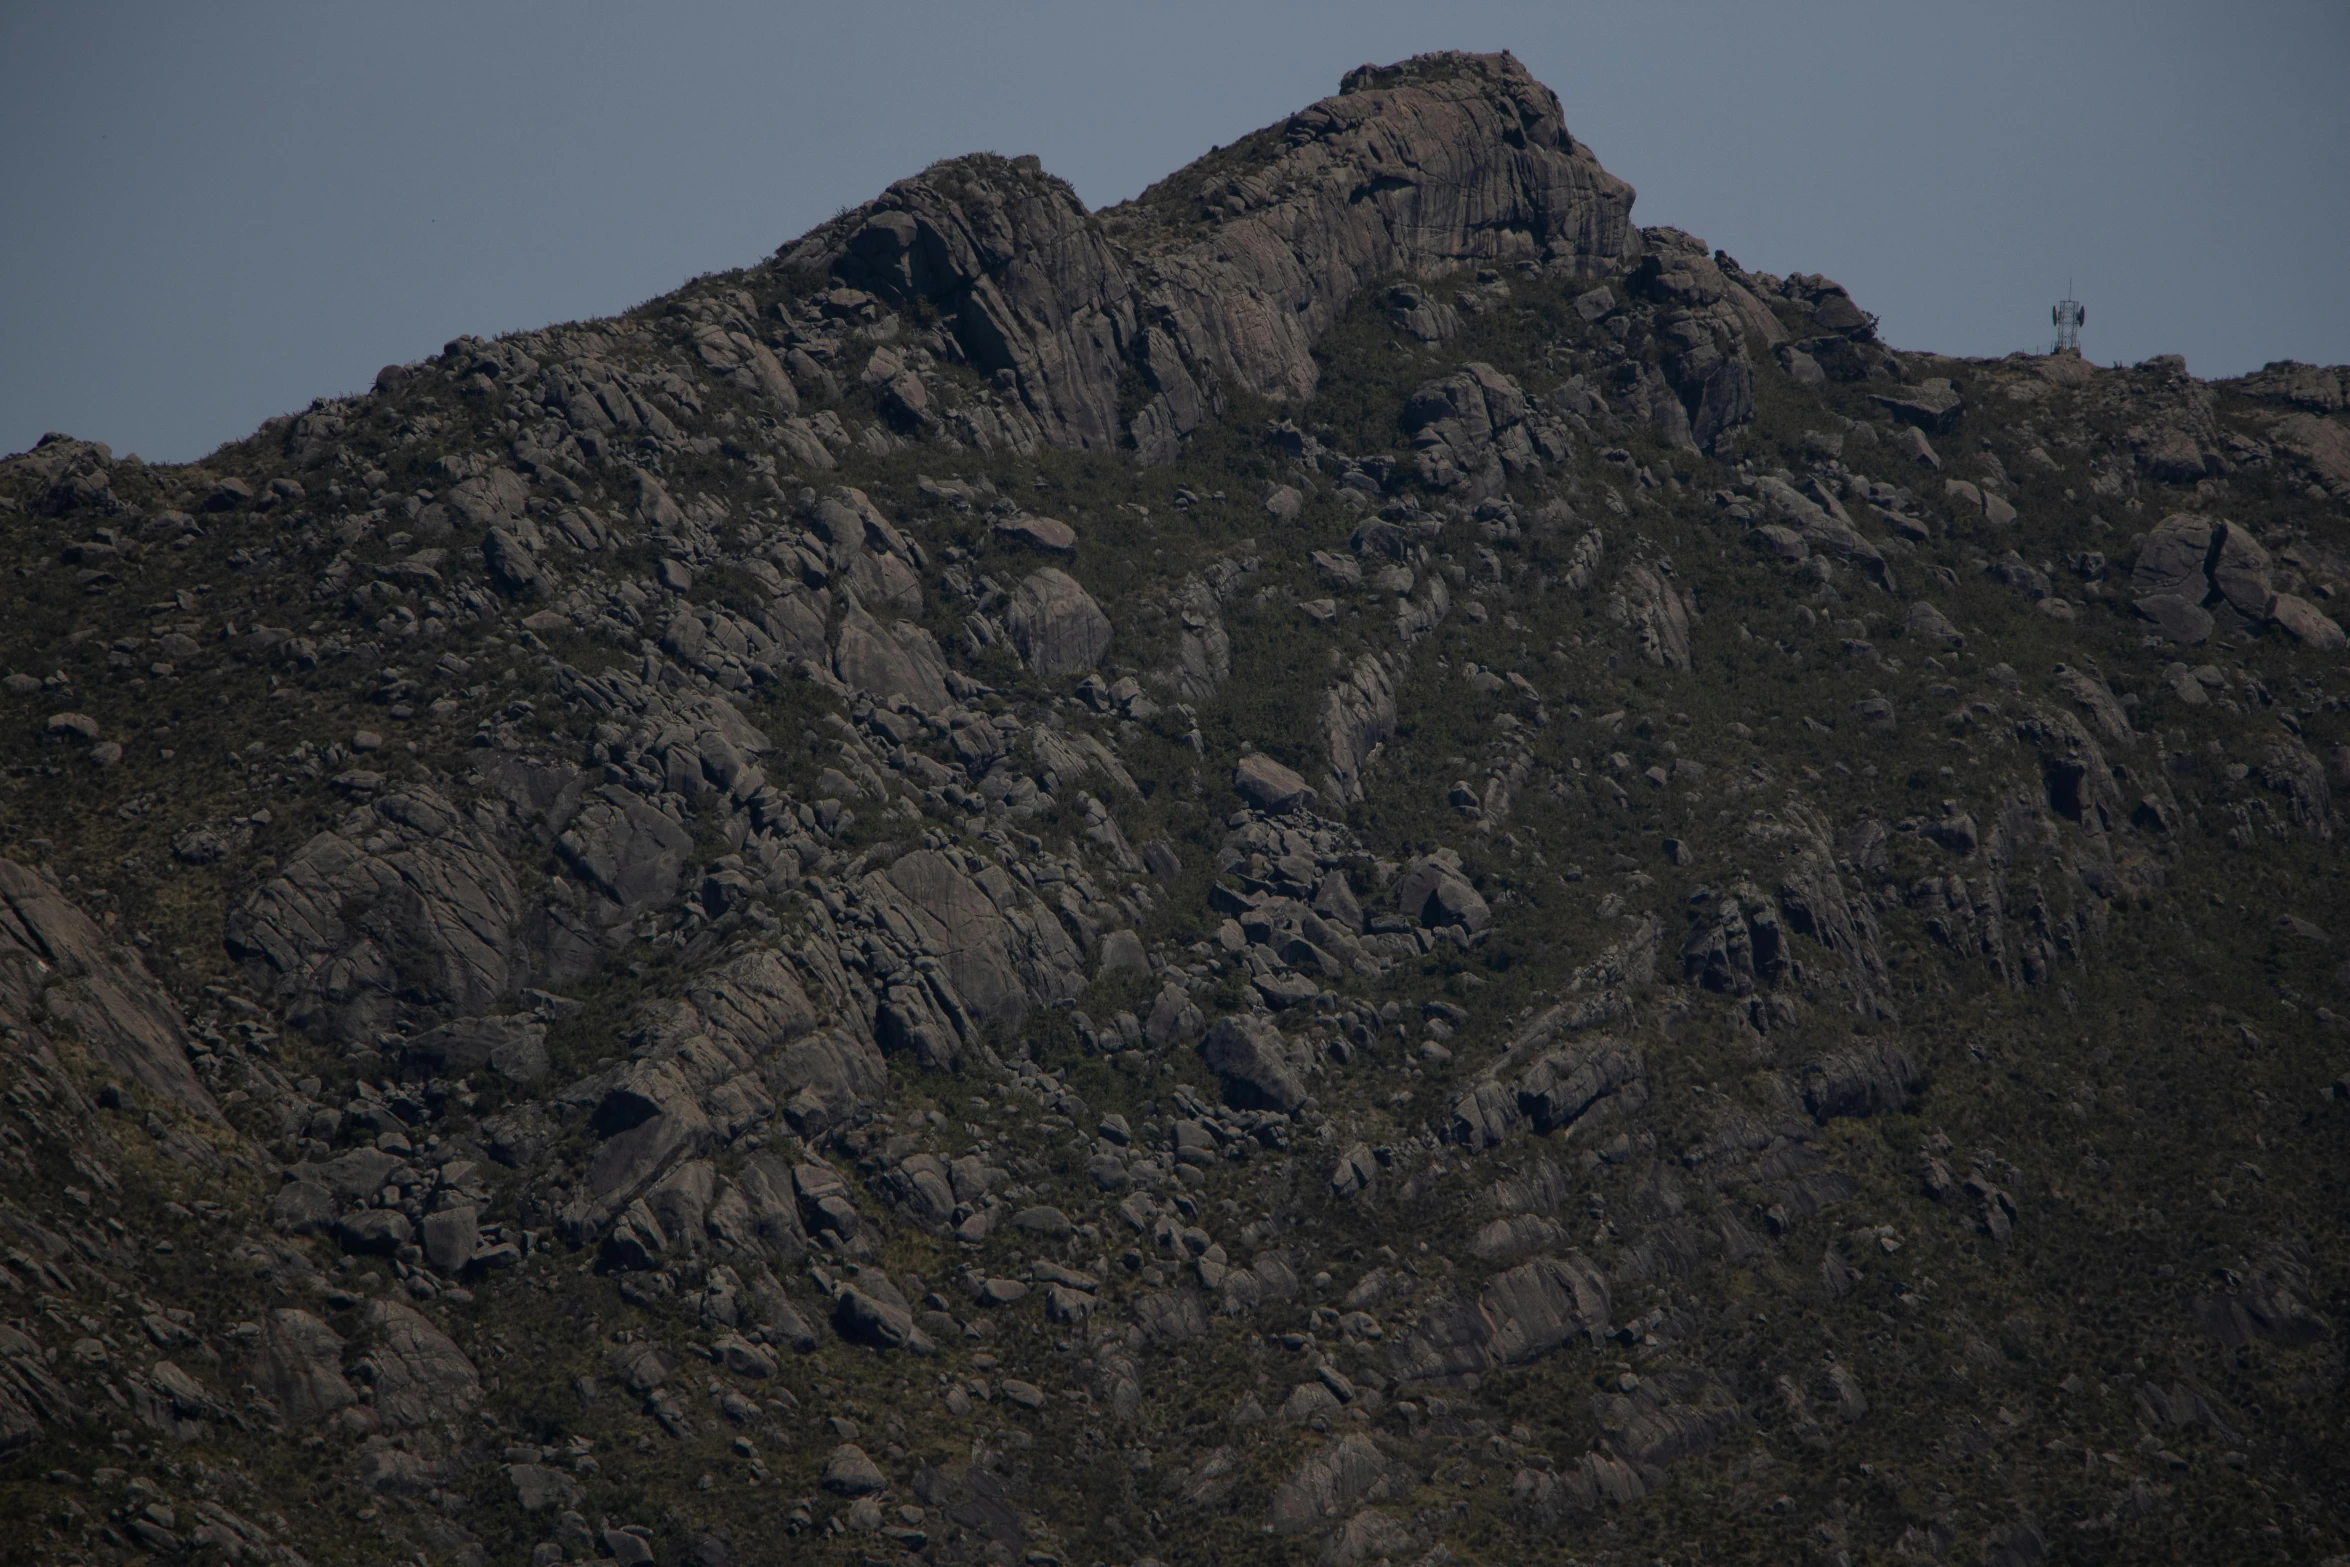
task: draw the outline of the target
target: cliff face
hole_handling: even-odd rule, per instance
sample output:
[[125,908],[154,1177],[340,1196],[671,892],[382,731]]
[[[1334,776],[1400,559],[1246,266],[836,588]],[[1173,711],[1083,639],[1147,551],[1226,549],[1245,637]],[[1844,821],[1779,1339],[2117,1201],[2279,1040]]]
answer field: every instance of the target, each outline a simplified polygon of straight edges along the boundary
[[[1313,344],[1372,280],[1437,275],[1480,263],[1528,262],[1571,276],[1611,269],[1639,253],[1629,216],[1633,193],[1566,132],[1558,99],[1507,56],[1435,55],[1387,69],[1350,72],[1338,93],[1158,184],[1131,203],[1094,215],[1032,159],[964,158],[938,165],[782,252],[778,265],[796,272],[835,273],[900,305],[920,298],[943,317],[972,366],[1009,380],[1049,441],[1085,450],[1132,448],[1147,461],[1164,461],[1213,409],[1218,380],[1282,402],[1314,392]],[[1143,382],[1139,406],[1121,410],[1121,380],[1134,374]]]
[[1135,300],[1128,265],[1066,183],[1044,173],[1033,158],[1010,160],[981,156],[948,161],[891,188],[883,196],[783,251],[778,264],[788,271],[835,274],[902,307],[919,300],[939,314],[964,357],[983,374],[1006,381],[1052,442],[1081,450],[1115,449],[1124,435],[1118,407],[1119,380],[1140,348]]
[[1568,134],[1557,97],[1504,56],[1433,55],[1385,69],[1366,66],[1348,74],[1339,92],[1148,189],[1132,203],[1103,213],[1104,222],[1127,236],[1149,280],[1144,292],[1189,358],[1253,393],[1280,401],[1305,400],[1318,384],[1311,349],[1368,284],[1396,277],[1437,278],[1474,265],[1531,263],[1551,274],[1571,277],[1616,270],[1638,255],[1641,241],[1629,221],[1634,192]]
[[38,1560],[865,1562],[1599,1561],[2335,1560],[2350,1544],[2341,1422],[2350,1122],[2341,805],[2350,776],[2350,370],[2283,363],[2232,383],[2054,355],[1967,361],[1896,348],[1829,278],[1755,273],[1686,232],[1648,228],[1513,60],[1446,54],[1348,74],[1340,93],[1097,215],[1028,159],[943,162],[744,271],[704,277],[623,317],[452,344],[182,468],[52,436],[0,476],[0,1519]]

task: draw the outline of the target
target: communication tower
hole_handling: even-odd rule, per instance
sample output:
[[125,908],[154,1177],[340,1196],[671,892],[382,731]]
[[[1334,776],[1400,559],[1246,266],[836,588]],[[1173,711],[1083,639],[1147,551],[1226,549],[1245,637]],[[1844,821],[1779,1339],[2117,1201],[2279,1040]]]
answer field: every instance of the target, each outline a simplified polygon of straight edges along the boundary
[[2085,307],[2072,296],[2072,287],[2069,281],[2067,297],[2052,308],[2052,319],[2056,332],[2054,351],[2079,353],[2079,330],[2085,322]]

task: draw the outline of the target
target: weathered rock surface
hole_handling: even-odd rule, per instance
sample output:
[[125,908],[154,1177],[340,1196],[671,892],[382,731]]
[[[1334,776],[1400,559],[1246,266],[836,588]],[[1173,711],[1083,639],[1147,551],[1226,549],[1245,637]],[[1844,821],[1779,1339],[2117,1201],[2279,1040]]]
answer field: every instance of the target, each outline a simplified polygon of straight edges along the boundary
[[0,859],[0,1012],[17,1028],[69,1027],[104,1071],[210,1119],[219,1120],[219,1108],[189,1065],[181,1012],[133,954],[109,942],[102,931],[46,878],[11,860]]
[[[1116,209],[1089,215],[1069,187],[1028,160],[977,156],[942,164],[786,248],[776,264],[792,272],[833,272],[892,301],[926,298],[951,324],[963,352],[986,373],[1004,372],[1049,439],[1084,450],[1126,445],[1161,459],[1214,409],[1215,376],[1276,399],[1301,399],[1315,388],[1311,346],[1364,287],[1385,276],[1436,272],[1467,262],[1516,262],[1592,271],[1638,253],[1628,216],[1632,193],[1565,131],[1559,101],[1509,56],[1443,55],[1348,74],[1340,92]],[[1118,384],[1131,366],[1152,395],[1128,426],[1118,420]]]
[[878,1466],[859,1446],[844,1443],[834,1449],[827,1462],[822,1482],[826,1490],[838,1495],[861,1496],[884,1490],[888,1483]]
[[230,922],[229,949],[302,1026],[345,1038],[365,1039],[402,1017],[460,1015],[485,1010],[506,993],[518,975],[521,896],[513,871],[492,840],[446,799],[428,788],[386,796],[303,846],[276,875],[255,891]]
[[1423,480],[1434,489],[1460,489],[1472,499],[1501,494],[1509,478],[1537,471],[1544,461],[1564,458],[1572,448],[1565,430],[1553,421],[1539,417],[1517,382],[1484,363],[1470,363],[1451,376],[1422,385],[1407,399],[1400,419]]
[[1233,786],[1237,793],[1261,810],[1277,812],[1312,798],[1313,791],[1297,773],[1262,753],[1252,753],[1241,758],[1234,771]]
[[452,1341],[414,1309],[395,1301],[377,1300],[362,1313],[364,1356],[358,1368],[375,1392],[374,1409],[385,1426],[395,1430],[444,1424],[470,1414],[481,1401],[480,1377],[473,1364]]
[[1496,1275],[1475,1298],[1448,1307],[1392,1352],[1394,1372],[1401,1380],[1453,1384],[1499,1366],[1525,1364],[1556,1351],[1578,1335],[1601,1327],[1609,1320],[1609,1293],[1604,1278],[1578,1254],[1562,1258],[1541,1258]]
[[1029,666],[1042,678],[1052,679],[1094,668],[1108,651],[1112,635],[1111,622],[1085,589],[1063,571],[1048,567],[1028,575],[1015,591],[1005,615],[1006,625]]
[[[1316,385],[1310,346],[1363,287],[1380,277],[1435,273],[1464,263],[1528,261],[1569,270],[1595,270],[1637,252],[1628,217],[1632,193],[1566,132],[1559,102],[1510,56],[1435,55],[1396,66],[1349,72],[1339,92],[1103,215],[1114,233],[1128,217],[1145,227],[1134,238],[1152,302],[1170,313],[1186,357],[1262,396],[1300,399]],[[1210,234],[1188,238],[1204,218]]]
[[1391,1477],[1391,1465],[1371,1436],[1351,1432],[1308,1456],[1275,1490],[1270,1511],[1270,1530],[1277,1535],[1295,1535],[1337,1522],[1362,1503],[1381,1498]]
[[1115,387],[1129,356],[1139,351],[1138,310],[1128,266],[1067,183],[1044,173],[1036,161],[979,155],[946,163],[894,186],[876,201],[827,225],[778,255],[779,266],[799,271],[834,272],[891,300],[927,299],[951,322],[965,354],[986,373],[1008,372],[1018,394],[1052,440],[1081,449],[1111,448],[1122,442]]
[[1201,1044],[1202,1059],[1224,1084],[1227,1100],[1241,1107],[1291,1111],[1304,1102],[1306,1092],[1280,1030],[1268,1020],[1251,1017],[1227,1017],[1216,1022]]
[[412,1069],[426,1075],[460,1076],[486,1070],[515,1083],[529,1086],[543,1081],[549,1072],[544,1023],[530,1016],[491,1016],[464,1018],[427,1031],[408,1040],[404,1054]]
[[860,609],[851,608],[842,618],[833,657],[839,678],[852,689],[880,700],[904,698],[926,713],[941,711],[948,705],[944,660],[928,631],[906,620],[887,626]]
[[253,1383],[290,1425],[310,1425],[333,1415],[355,1402],[356,1395],[343,1373],[344,1341],[323,1320],[298,1308],[278,1308],[270,1312],[263,1325],[263,1338],[251,1372]]

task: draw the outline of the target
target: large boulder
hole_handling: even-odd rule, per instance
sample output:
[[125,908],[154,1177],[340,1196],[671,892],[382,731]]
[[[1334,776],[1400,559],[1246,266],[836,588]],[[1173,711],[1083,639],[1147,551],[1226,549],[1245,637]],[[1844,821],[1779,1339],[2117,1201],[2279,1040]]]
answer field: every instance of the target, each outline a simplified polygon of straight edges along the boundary
[[888,628],[861,609],[853,607],[842,616],[834,651],[835,673],[852,689],[884,703],[902,696],[923,712],[939,712],[948,705],[945,662],[929,632],[907,621]]
[[481,1385],[476,1367],[453,1342],[410,1306],[394,1300],[378,1299],[368,1305],[362,1319],[366,1353],[362,1369],[375,1392],[374,1409],[383,1426],[394,1431],[450,1422],[472,1412],[481,1402]]
[[521,518],[530,497],[529,483],[514,469],[498,467],[466,478],[449,489],[440,499],[458,518],[471,528],[488,528],[494,524]]
[[293,1172],[304,1179],[295,1184],[313,1183],[323,1186],[344,1205],[361,1202],[380,1192],[386,1184],[394,1184],[409,1169],[398,1157],[380,1148],[356,1148],[323,1163],[298,1165]]
[[410,1220],[396,1209],[363,1208],[344,1215],[335,1226],[336,1237],[346,1249],[354,1252],[389,1256],[413,1240],[414,1228]]
[[1966,637],[1935,605],[1920,599],[1911,605],[1904,618],[1904,627],[1908,634],[1937,647],[1958,647],[1965,643]]
[[1791,527],[1808,547],[1856,567],[1881,586],[1891,587],[1894,579],[1881,548],[1860,534],[1851,517],[1833,493],[1814,481],[1802,490],[1774,476],[1766,475],[1754,481],[1757,494],[1771,514]]
[[1251,805],[1268,812],[1285,811],[1294,805],[1311,802],[1315,792],[1295,771],[1260,753],[1252,753],[1241,758],[1235,768],[1232,786]]
[[572,1476],[560,1470],[536,1464],[517,1463],[509,1465],[506,1472],[513,1485],[517,1503],[525,1512],[568,1508],[576,1505],[581,1498],[581,1487]]
[[839,1283],[834,1296],[834,1326],[844,1339],[871,1347],[887,1349],[903,1348],[917,1354],[933,1354],[937,1346],[914,1324],[912,1308],[896,1285],[879,1268],[865,1267],[853,1279]]
[[1055,518],[1025,514],[1018,514],[996,521],[992,530],[995,537],[1010,543],[1021,545],[1051,554],[1068,555],[1074,552],[1078,536],[1069,525]]
[[862,490],[841,486],[817,505],[811,519],[816,533],[826,541],[828,566],[835,580],[845,583],[860,603],[878,609],[915,613],[921,606],[921,588],[913,547]]
[[1517,1088],[1518,1107],[1540,1133],[1574,1129],[1609,1100],[1629,1110],[1645,1102],[1648,1094],[1639,1047],[1626,1045],[1606,1036],[1592,1035],[1541,1057],[1526,1071]]
[[768,400],[779,414],[787,417],[798,412],[800,401],[797,388],[771,350],[737,325],[713,323],[698,330],[693,339],[701,363],[745,393]]
[[444,1274],[457,1274],[472,1260],[480,1246],[479,1209],[475,1204],[465,1203],[443,1208],[425,1217],[421,1227],[421,1244],[427,1263]]
[[1925,1080],[1903,1046],[1889,1044],[1861,1044],[1826,1056],[1803,1069],[1802,1094],[1805,1107],[1822,1124],[1836,1117],[1864,1117],[1903,1109]]
[[1086,590],[1065,572],[1048,566],[1030,574],[1017,588],[1005,613],[1005,624],[1022,655],[1039,676],[1050,679],[1094,668],[1108,651],[1112,636],[1111,622]]
[[2338,418],[2322,418],[2306,413],[2295,413],[2278,422],[2270,434],[2277,448],[2290,456],[2320,484],[2337,497],[2350,496],[2350,429]]
[[1451,306],[1431,297],[1425,289],[1409,283],[1391,287],[1387,298],[1388,322],[1391,330],[1414,337],[1425,344],[1439,342],[1456,335],[1460,329],[1460,314]]
[[538,591],[545,583],[543,567],[535,550],[513,532],[503,527],[492,527],[486,534],[481,547],[484,563],[493,582],[501,592],[517,597],[526,597]]
[[2177,594],[2150,594],[2141,596],[2135,602],[2135,608],[2166,639],[2182,645],[2200,644],[2211,636],[2216,624],[2209,611],[2193,600]]
[[344,1340],[319,1318],[304,1310],[283,1307],[271,1310],[264,1320],[261,1340],[250,1373],[254,1386],[275,1405],[289,1425],[311,1425],[356,1402],[356,1395],[342,1372]]
[[2138,611],[2172,642],[2199,643],[2212,634],[2220,619],[2232,617],[2231,625],[2259,624],[2272,618],[2294,635],[2319,646],[2329,645],[2322,622],[2327,619],[2296,598],[2280,616],[2271,582],[2272,561],[2266,549],[2241,525],[2191,513],[2169,514],[2146,534],[2133,565],[2130,584]]
[[616,785],[608,785],[588,797],[557,839],[555,848],[566,865],[597,897],[589,918],[605,927],[621,927],[646,910],[663,906],[678,894],[693,838],[678,821],[640,797]]
[[809,1242],[800,1216],[790,1171],[778,1158],[764,1152],[751,1155],[731,1178],[722,1179],[704,1222],[709,1235],[722,1246],[740,1251],[771,1250],[790,1262],[804,1253]]
[[2221,527],[2218,553],[2209,565],[2213,587],[2228,606],[2247,621],[2258,622],[2266,617],[2273,593],[2269,578],[2272,564],[2268,551],[2241,525],[2226,522]]
[[2277,594],[2269,607],[2269,614],[2276,624],[2306,646],[2322,651],[2336,650],[2345,645],[2345,634],[2341,626],[2307,601],[2291,594]]
[[1363,799],[1363,775],[1374,754],[1395,732],[1398,719],[1395,689],[1403,662],[1399,655],[1366,652],[1358,656],[1345,675],[1327,688],[1323,704],[1323,737],[1329,764],[1328,782],[1335,798],[1351,804]]
[[1930,378],[1917,385],[1898,387],[1890,391],[1871,394],[1871,399],[1899,419],[1934,433],[1944,433],[1955,427],[1964,410],[1964,397],[1944,378]]
[[2199,605],[2209,591],[2205,570],[2216,523],[2213,519],[2185,512],[2167,515],[2148,534],[2138,550],[2130,581],[2132,592],[2142,598],[2157,595],[2177,596]]
[[306,843],[228,919],[227,948],[298,1024],[331,1038],[371,1039],[402,1019],[486,1012],[516,977],[521,893],[513,868],[470,817],[428,786],[382,797]]
[[1391,1480],[1391,1464],[1370,1435],[1357,1430],[1308,1454],[1275,1490],[1270,1506],[1269,1531],[1277,1535],[1301,1534],[1338,1524],[1363,1503],[1385,1496]]
[[941,972],[924,983],[933,993],[942,979],[948,993],[931,999],[950,1016],[957,1007],[981,1024],[1016,1029],[1035,1005],[1049,1005],[1074,995],[1084,982],[1082,956],[1057,919],[999,867],[985,867],[974,877],[956,855],[927,849],[901,856],[885,869],[868,873],[859,888],[870,910],[910,937],[921,953],[938,959]]
[[754,1056],[763,1058],[812,1030],[817,1016],[795,972],[778,952],[761,947],[742,954],[713,969],[707,970],[687,984],[686,995],[711,1029],[725,1033]]
[[673,1161],[698,1153],[714,1140],[714,1132],[687,1068],[674,1059],[632,1061],[598,1104],[590,1124],[603,1138],[590,1159],[584,1189],[564,1212],[564,1222],[576,1240],[586,1240],[651,1186]]
[[844,1443],[836,1447],[829,1457],[820,1483],[825,1490],[835,1495],[846,1497],[866,1496],[885,1490],[889,1482],[878,1466],[859,1446]]
[[1684,671],[1691,667],[1690,635],[1695,610],[1667,572],[1642,561],[1629,567],[1611,591],[1605,608],[1609,620],[1630,634],[1643,658],[1652,664]]
[[1563,1258],[1541,1258],[1505,1272],[1492,1279],[1480,1298],[1480,1307],[1495,1328],[1487,1350],[1496,1365],[1524,1365],[1560,1348],[1588,1330],[1608,1322],[1611,1298],[1603,1274],[1577,1253]]
[[1396,886],[1398,912],[1431,928],[1459,925],[1474,933],[1490,923],[1490,909],[1463,871],[1457,854],[1446,849],[1409,861]]
[[525,1086],[543,1082],[549,1070],[544,1025],[532,1016],[518,1015],[462,1018],[407,1040],[403,1056],[411,1073],[423,1077],[459,1077],[486,1069],[507,1080]]
[[1456,1300],[1450,1307],[1430,1313],[1422,1326],[1390,1351],[1393,1370],[1399,1380],[1455,1384],[1501,1367],[1526,1365],[1607,1324],[1611,1308],[1606,1278],[1582,1255],[1570,1252],[1563,1257],[1541,1257],[1494,1276],[1474,1299]]
[[1200,1047],[1203,1060],[1222,1082],[1227,1101],[1238,1107],[1292,1112],[1305,1102],[1306,1090],[1281,1031],[1268,1020],[1249,1014],[1223,1017],[1209,1030]]
[[1410,437],[1421,479],[1435,490],[1467,486],[1465,493],[1475,498],[1500,494],[1506,478],[1536,470],[1544,461],[1564,457],[1569,449],[1564,432],[1535,414],[1535,406],[1513,379],[1482,362],[1471,362],[1454,374],[1419,386],[1406,401],[1401,417],[1403,432]]

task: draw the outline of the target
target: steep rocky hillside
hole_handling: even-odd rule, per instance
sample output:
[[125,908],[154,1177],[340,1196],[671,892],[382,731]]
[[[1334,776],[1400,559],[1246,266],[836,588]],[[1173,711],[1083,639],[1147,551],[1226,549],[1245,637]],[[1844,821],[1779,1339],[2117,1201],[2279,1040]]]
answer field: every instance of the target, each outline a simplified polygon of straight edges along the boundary
[[180,468],[58,436],[0,464],[8,611],[0,659],[0,1516],[28,1562],[1225,1563],[2320,1561],[2350,1549],[2343,1337],[2350,1273],[2350,926],[2332,789],[2350,783],[2350,370],[2283,364],[2231,383],[2055,356],[1966,361],[1899,349],[1826,277],[1759,275],[1634,206],[1514,59],[1443,55],[1349,73],[1338,93],[1099,213],[1027,158],[942,162],[744,270],[704,277],[621,317],[451,345]]

